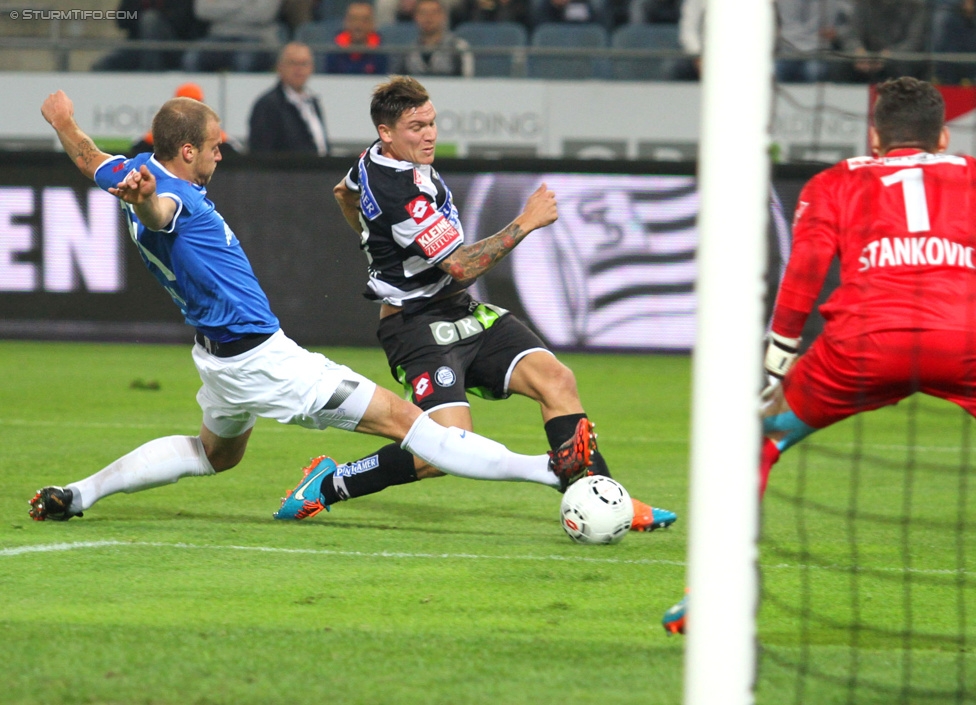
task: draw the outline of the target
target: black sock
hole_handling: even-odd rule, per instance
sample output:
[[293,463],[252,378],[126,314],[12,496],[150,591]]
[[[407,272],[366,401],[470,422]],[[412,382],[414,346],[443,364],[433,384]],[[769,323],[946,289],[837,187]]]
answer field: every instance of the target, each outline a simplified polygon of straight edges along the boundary
[[[555,417],[546,422],[544,427],[550,447],[554,450],[573,435],[580,420],[588,416],[584,413],[579,413]],[[593,451],[591,455],[592,465],[590,469],[593,474],[602,476],[611,477],[609,469],[605,460],[599,451]]]
[[589,469],[593,474],[607,477],[611,477],[611,475],[607,464],[603,456],[598,450],[591,451],[591,457],[592,465]]
[[323,502],[328,505],[344,500],[376,493],[390,486],[418,481],[415,468],[413,455],[394,443],[383,447],[373,454],[352,462],[339,465],[329,481],[323,482],[322,487]]

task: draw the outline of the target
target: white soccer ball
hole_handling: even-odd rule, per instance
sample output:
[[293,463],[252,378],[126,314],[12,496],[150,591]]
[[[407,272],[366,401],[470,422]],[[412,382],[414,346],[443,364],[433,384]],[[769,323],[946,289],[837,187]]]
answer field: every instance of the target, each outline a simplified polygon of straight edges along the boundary
[[572,484],[566,491],[562,499],[560,513],[563,529],[574,542],[586,544],[612,544],[620,542],[630,529],[634,515],[633,503],[628,492],[621,484],[610,478],[602,476],[587,476]]

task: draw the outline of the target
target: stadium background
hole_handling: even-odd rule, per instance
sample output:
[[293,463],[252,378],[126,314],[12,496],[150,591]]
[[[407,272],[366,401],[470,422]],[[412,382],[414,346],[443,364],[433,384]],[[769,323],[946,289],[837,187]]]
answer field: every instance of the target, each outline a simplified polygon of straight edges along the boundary
[[[475,287],[475,294],[523,315],[554,347],[577,350],[690,351],[694,337],[695,220],[699,205],[692,164],[631,162],[510,160],[500,162],[443,159],[437,164],[453,191],[470,241],[495,233],[508,223],[537,184],[545,180],[560,198],[561,218],[555,226],[535,235]],[[189,342],[190,334],[177,309],[144,268],[113,199],[94,188],[67,166],[63,154],[0,154],[0,336],[13,338],[166,342]],[[374,346],[375,305],[364,298],[366,269],[357,238],[342,218],[330,192],[353,160],[235,157],[222,162],[208,191],[239,237],[286,331],[304,345]],[[769,292],[773,292],[790,244],[787,221],[803,183],[818,167],[783,166],[777,172],[769,234]]]
[[[491,232],[513,215],[528,184],[545,177],[557,183],[568,231],[557,238],[534,238],[507,264],[483,282],[484,295],[523,314],[558,348],[588,350],[688,351],[691,335],[695,197],[692,179],[697,141],[699,97],[697,85],[437,79],[429,81],[444,119],[439,167],[453,187],[471,237]],[[796,702],[825,702],[809,683],[839,683],[843,696],[835,701],[968,702],[972,699],[967,626],[969,532],[967,528],[970,421],[950,410],[915,401],[823,434],[782,465],[765,510],[764,554],[774,561],[802,563],[798,590],[774,568],[765,575],[763,610],[767,624],[782,611],[798,645],[766,627],[764,677],[768,683],[780,670],[797,683]],[[0,338],[190,342],[175,307],[146,274],[116,217],[109,240],[90,241],[104,212],[61,154],[9,151],[0,157]],[[342,158],[334,160],[227,160],[220,168],[210,193],[237,232],[288,332],[305,344],[374,346],[375,309],[360,296],[365,269],[353,235],[339,219],[329,192],[372,131],[362,112],[372,80],[316,76],[312,87],[327,100],[330,133]],[[40,98],[60,86],[78,98],[80,122],[105,144],[123,146],[144,132],[154,108],[184,79],[199,79],[233,135],[242,138],[249,103],[272,83],[270,76],[185,76],[93,77],[83,73],[86,57],[101,52],[79,48],[40,68],[74,68],[72,73],[39,73],[23,57],[55,54],[41,48],[0,57],[4,69],[31,69],[30,73],[0,73],[0,91],[11,98],[0,112],[0,147],[50,149],[55,141],[36,111]],[[772,198],[767,299],[771,296],[789,244],[784,232],[800,187],[824,163],[864,152],[869,94],[865,86],[777,86],[772,129],[774,161],[818,164],[776,168]],[[954,151],[973,152],[974,90],[947,89]],[[638,307],[638,326],[627,313],[594,331],[581,324],[594,310],[617,311],[628,302]],[[849,666],[826,669],[817,661],[820,643],[849,652]],[[590,291],[590,281],[640,271],[619,290]],[[946,657],[924,672],[915,648],[930,641]],[[917,501],[931,523],[919,522],[912,492],[919,467],[928,493]],[[644,241],[615,260],[598,256],[636,234]],[[671,463],[643,456],[627,470],[645,464],[683,474],[684,458]],[[837,573],[835,583],[849,582],[854,587],[829,591],[809,575]],[[879,527],[876,543],[891,550],[874,562],[867,536]],[[18,441],[7,424],[7,453],[40,446]],[[564,269],[552,262],[551,253],[570,254],[576,265]],[[860,606],[876,594],[893,615]],[[553,294],[548,308],[539,305],[532,283]],[[927,546],[945,546],[959,554],[955,564]],[[117,265],[102,270],[94,253],[110,253]],[[822,551],[836,533],[849,550]],[[928,581],[939,589],[931,599],[915,587]],[[189,521],[182,516],[173,523],[182,541]],[[644,217],[634,224],[613,219],[622,212]],[[502,161],[449,160],[448,156],[506,158]],[[640,415],[641,425],[661,429],[664,422]],[[520,267],[536,273],[539,282],[519,276]],[[817,332],[814,320],[803,335],[809,342]],[[4,545],[22,542],[9,529]],[[893,426],[873,435],[873,424]],[[181,484],[181,498],[195,491]],[[877,679],[868,667],[877,658]],[[121,284],[117,291],[92,291]]]

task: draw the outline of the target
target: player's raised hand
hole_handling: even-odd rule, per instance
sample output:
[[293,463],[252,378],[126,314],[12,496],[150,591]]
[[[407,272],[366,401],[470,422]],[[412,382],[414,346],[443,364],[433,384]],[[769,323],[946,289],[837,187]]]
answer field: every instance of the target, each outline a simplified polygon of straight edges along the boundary
[[116,187],[108,189],[109,193],[130,204],[137,205],[147,202],[156,194],[156,180],[144,163],[138,171],[132,169]]
[[61,89],[56,92],[51,94],[46,98],[41,107],[41,112],[46,121],[57,129],[61,126],[68,120],[73,119],[74,112],[73,103]]
[[557,203],[555,193],[547,188],[546,183],[542,183],[538,189],[530,195],[527,201],[520,221],[526,229],[531,230],[544,227],[556,221],[558,217]]
[[87,178],[92,179],[97,168],[110,157],[96,147],[93,141],[80,129],[74,119],[74,107],[72,102],[61,89],[45,98],[41,108],[42,117],[54,128],[65,151],[77,167]]

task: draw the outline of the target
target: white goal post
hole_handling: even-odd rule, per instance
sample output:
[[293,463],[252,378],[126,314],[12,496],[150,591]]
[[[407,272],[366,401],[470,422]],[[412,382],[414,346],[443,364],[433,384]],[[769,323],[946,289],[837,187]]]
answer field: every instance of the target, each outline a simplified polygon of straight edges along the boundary
[[769,136],[773,82],[774,0],[707,0],[702,79],[702,133],[699,156],[700,212],[697,287],[698,319],[693,364],[691,469],[688,583],[690,590],[684,676],[684,705],[746,705],[752,703],[756,661],[757,570],[759,421],[758,392],[761,386],[761,352],[766,236],[769,208]]

